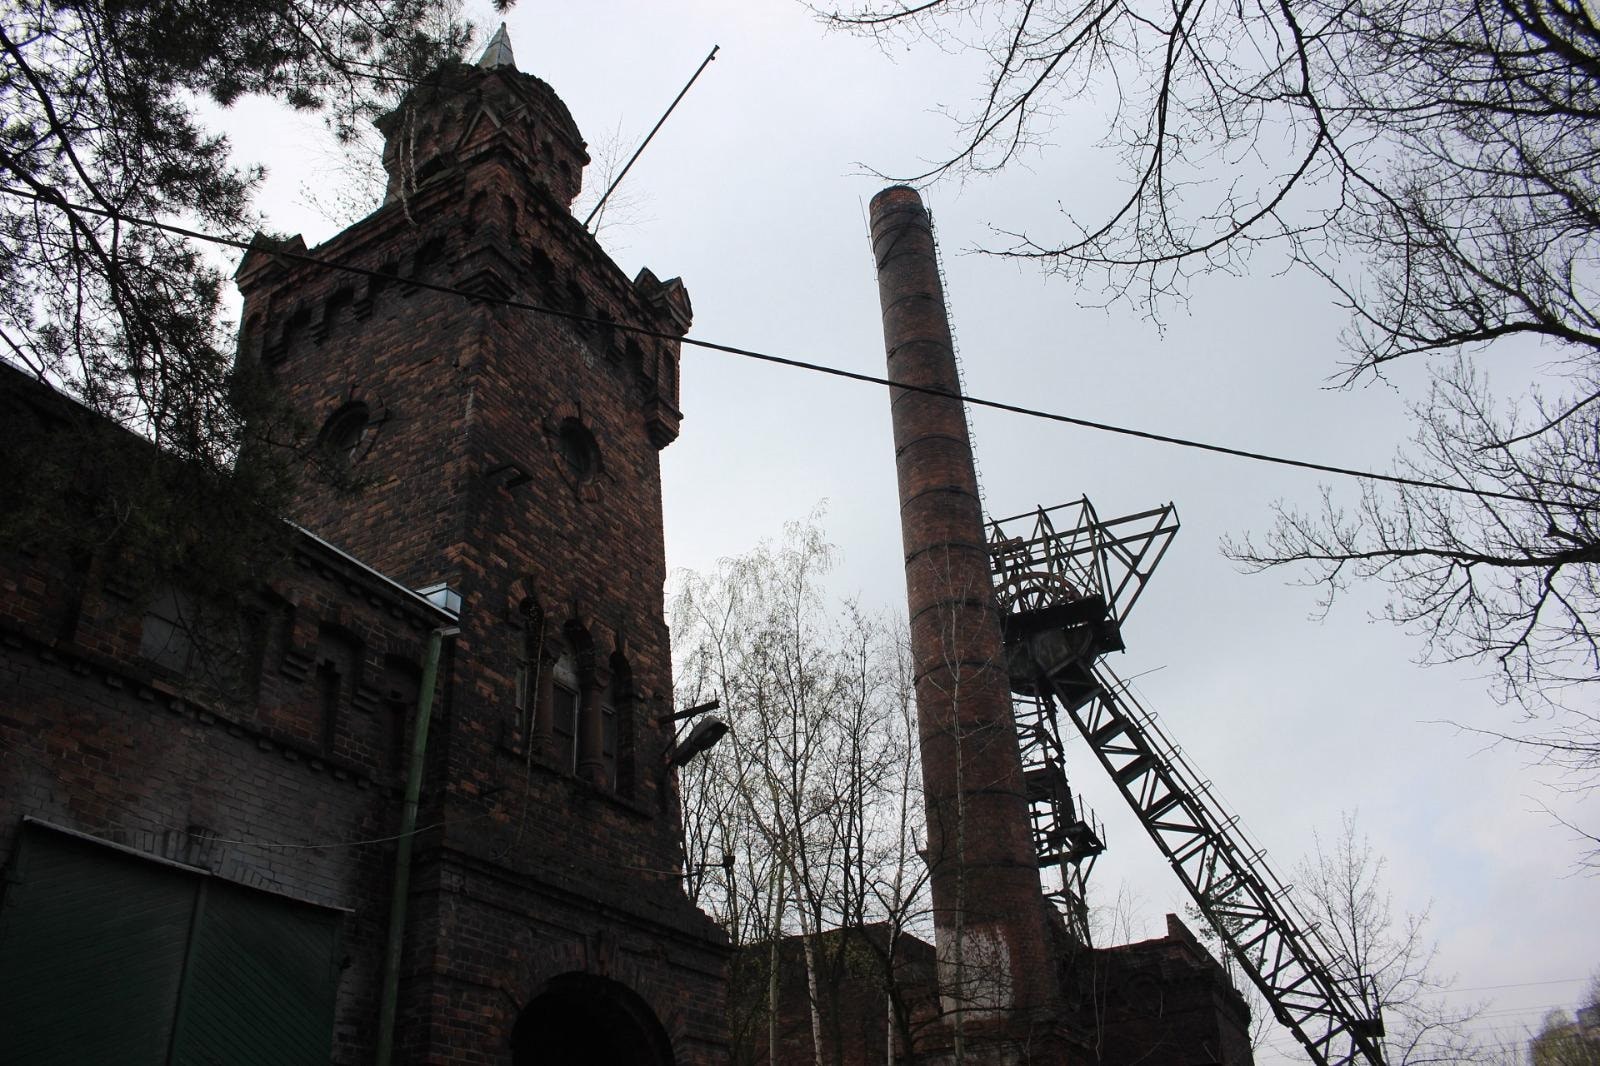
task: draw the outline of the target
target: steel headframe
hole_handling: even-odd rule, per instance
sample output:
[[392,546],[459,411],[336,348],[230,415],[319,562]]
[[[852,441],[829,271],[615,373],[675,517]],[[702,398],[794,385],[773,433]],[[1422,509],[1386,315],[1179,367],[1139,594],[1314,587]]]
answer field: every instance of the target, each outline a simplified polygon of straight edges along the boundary
[[[1278,1021],[1290,1030],[1319,1066],[1383,1065],[1381,1019],[1360,976],[1324,940],[1265,862],[1265,857],[1148,711],[1100,658],[1123,647],[1120,629],[1179,526],[1172,504],[1103,523],[1086,499],[990,523],[991,564],[1006,637],[1007,655],[1041,866],[1051,865],[1051,840],[1066,840],[1059,827],[1080,820],[1063,772],[1057,710],[1066,712],[1226,947],[1264,996]],[[1069,921],[1087,911],[1083,893],[1088,866],[1058,864],[1064,877],[1058,900]],[[1096,829],[1089,861],[1103,848]]]
[[1086,496],[1070,503],[990,521],[990,551],[996,591],[1003,612],[1014,613],[1079,601],[1098,595],[1104,602],[1114,624],[1123,624],[1179,527],[1173,504],[1102,522]]

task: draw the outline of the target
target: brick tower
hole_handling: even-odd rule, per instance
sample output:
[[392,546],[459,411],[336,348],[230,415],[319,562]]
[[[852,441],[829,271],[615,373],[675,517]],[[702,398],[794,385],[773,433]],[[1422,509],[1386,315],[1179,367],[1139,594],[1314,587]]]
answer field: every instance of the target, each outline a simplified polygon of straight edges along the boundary
[[1042,891],[1031,817],[1001,615],[992,583],[988,542],[930,219],[915,189],[895,185],[873,197],[870,214],[891,390],[891,404],[928,830],[927,856],[934,907],[941,1035],[929,1043],[964,1048],[968,1061],[1073,1066],[1094,1062],[1177,1066],[1250,1063],[1248,1010],[1226,974],[1176,916],[1168,915],[1166,936],[1110,948],[1090,949],[1086,932],[1074,935]]
[[1031,839],[998,613],[994,607],[981,506],[963,408],[929,219],[915,190],[897,185],[877,194],[870,207],[890,380],[949,393],[948,397],[892,389],[892,412],[916,689],[941,996],[949,1013],[964,1024],[986,1026],[997,1041],[1035,1038],[1061,1004],[1053,941],[1058,934],[1044,901]]
[[[676,782],[662,755],[672,743],[669,645],[661,610],[665,573],[658,452],[677,436],[678,343],[613,329],[620,322],[679,338],[689,327],[691,307],[681,282],[625,276],[570,212],[588,156],[569,111],[546,83],[516,69],[503,27],[476,66],[452,65],[381,120],[389,182],[383,206],[315,251],[315,257],[373,271],[362,276],[274,254],[304,249],[298,238],[252,250],[237,274],[245,299],[242,353],[263,363],[296,412],[318,433],[312,461],[327,477],[309,479],[292,515],[299,524],[402,584],[460,606],[459,634],[447,650],[423,793],[401,982],[398,1062],[715,1061],[722,1053],[722,935],[682,894]],[[334,685],[361,674],[359,635],[325,625],[313,666]],[[551,307],[572,317],[530,313],[428,285]]]

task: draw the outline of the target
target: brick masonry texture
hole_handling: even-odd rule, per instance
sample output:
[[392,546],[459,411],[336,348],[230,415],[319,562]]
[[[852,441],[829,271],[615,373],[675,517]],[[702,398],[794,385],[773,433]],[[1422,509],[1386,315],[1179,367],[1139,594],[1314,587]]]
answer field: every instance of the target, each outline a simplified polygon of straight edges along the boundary
[[[673,737],[654,720],[672,707],[658,452],[678,434],[677,342],[628,335],[607,324],[628,321],[673,338],[689,328],[690,304],[679,282],[623,275],[569,213],[585,155],[567,110],[543,82],[512,70],[461,67],[380,125],[391,132],[410,122],[408,150],[387,153],[393,179],[385,206],[314,252],[383,273],[364,278],[279,256],[304,244],[261,240],[237,272],[245,301],[239,358],[260,361],[309,428],[360,404],[368,416],[352,451],[318,450],[290,517],[303,529],[288,568],[251,597],[260,632],[242,674],[214,687],[165,672],[140,654],[145,603],[127,601],[43,550],[0,559],[0,861],[10,855],[25,815],[346,912],[333,1062],[371,1062],[394,843],[405,765],[428,631],[449,620],[403,591],[444,582],[461,595],[460,633],[446,643],[430,733],[402,964],[397,1062],[509,1065],[515,1021],[551,980],[575,972],[615,983],[646,1004],[684,1065],[725,1060],[725,938],[682,894],[676,785],[661,756]],[[617,714],[614,739],[597,726],[577,740],[580,765],[559,756],[537,693],[564,656]],[[599,320],[584,322],[526,313],[420,287],[418,281],[518,299]],[[82,587],[81,617],[67,640],[56,623],[66,576]]]
[[[1103,1064],[1109,1066],[1232,1066],[1251,1063],[1248,1011],[1223,971],[1176,916],[1168,915],[1166,936],[1098,950],[1078,947],[1062,960],[1068,972],[1060,1012],[1052,1016],[1035,1012],[1001,1021],[967,1025],[962,1058],[968,1062]],[[824,1060],[846,1066],[869,1066],[889,1060],[887,1043],[893,1041],[893,1061],[943,1065],[956,1060],[950,1016],[941,1014],[932,947],[903,932],[898,938],[891,973],[884,926],[825,934],[813,948],[823,980],[818,1016]],[[816,1060],[803,952],[798,938],[788,938],[779,953],[777,1066],[807,1066]],[[749,978],[735,995],[735,1033],[743,1035],[745,1059],[758,1065],[770,1062],[765,1000],[768,948],[760,946],[740,952],[733,966]]]
[[[986,532],[929,216],[914,189],[896,185],[874,196],[870,210],[889,376],[894,384],[936,390],[946,395],[890,389],[928,833],[927,849],[935,918],[937,974],[922,978],[917,1036],[904,1039],[921,1061],[1080,1063],[1139,1063],[1151,1066],[1249,1062],[1248,1015],[1225,975],[1174,918],[1167,938],[1098,952],[1074,941],[1042,896],[1031,834],[1000,623],[991,584]],[[861,994],[833,1004],[824,1029],[885,1034],[887,998]],[[801,1063],[796,1019],[809,1021],[792,1003],[779,1009],[786,1036],[779,1055],[784,1063]],[[856,1038],[844,1061],[855,1061],[863,1038]]]
[[[934,910],[941,960],[954,959],[958,911],[963,921],[963,953],[973,955],[981,937],[998,937],[1005,957],[970,961],[972,970],[998,965],[1011,988],[957,995],[1002,1011],[1052,1007],[1060,997],[1048,949],[1049,927],[1031,842],[998,617],[993,604],[982,514],[962,404],[958,399],[892,390],[891,401],[906,566]],[[929,220],[915,191],[894,186],[873,198],[870,215],[891,381],[960,392]],[[983,978],[968,975],[961,980],[982,985]]]
[[[284,566],[267,581],[222,604],[204,588],[132,593],[109,558],[69,559],[49,543],[0,551],[0,865],[12,861],[28,818],[343,913],[331,1062],[371,1062],[405,772],[430,630],[450,626],[433,701],[400,969],[396,1062],[461,1066],[516,1066],[539,1059],[541,1010],[561,988],[608,989],[685,1066],[728,1061],[728,950],[723,935],[682,893],[676,781],[662,759],[673,733],[655,719],[672,708],[658,453],[678,435],[678,341],[691,323],[690,300],[678,280],[624,276],[569,212],[586,156],[579,131],[549,85],[512,69],[451,67],[384,120],[390,183],[381,208],[314,252],[374,272],[361,276],[293,259],[302,241],[260,239],[236,274],[245,299],[239,358],[262,364],[308,428],[330,427],[324,446],[310,451]],[[1244,1006],[1186,931],[1108,952],[1073,951],[1038,891],[965,423],[958,403],[897,391],[894,406],[938,927],[948,931],[959,903],[974,941],[1004,946],[1004,974],[963,1032],[967,1062],[1238,1064]],[[927,226],[914,192],[893,189],[873,205],[894,376],[953,390],[955,381]],[[829,1050],[842,1063],[882,1061],[887,975],[856,967],[830,993]],[[953,1038],[933,947],[904,937],[905,1045],[928,1062],[951,1061]],[[193,594],[194,653],[179,667],[150,648],[151,614],[166,593]],[[784,946],[783,1061],[813,1061],[793,945]],[[0,371],[1,410],[45,409],[65,402],[19,374]],[[564,740],[552,698],[556,674],[582,690],[580,723]],[[461,596],[458,620],[407,591],[440,583]],[[567,315],[538,315],[433,289],[430,284],[532,303]]]

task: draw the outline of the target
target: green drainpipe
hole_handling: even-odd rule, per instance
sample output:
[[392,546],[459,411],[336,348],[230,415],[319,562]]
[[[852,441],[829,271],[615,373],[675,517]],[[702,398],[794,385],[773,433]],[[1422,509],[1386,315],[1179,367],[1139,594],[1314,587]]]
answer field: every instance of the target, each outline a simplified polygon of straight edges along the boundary
[[408,762],[405,797],[396,854],[392,898],[382,978],[378,1040],[376,1066],[389,1066],[392,1060],[400,965],[404,935],[413,845],[431,710],[444,637],[457,635],[459,628],[435,628],[430,635],[413,728],[413,740]]

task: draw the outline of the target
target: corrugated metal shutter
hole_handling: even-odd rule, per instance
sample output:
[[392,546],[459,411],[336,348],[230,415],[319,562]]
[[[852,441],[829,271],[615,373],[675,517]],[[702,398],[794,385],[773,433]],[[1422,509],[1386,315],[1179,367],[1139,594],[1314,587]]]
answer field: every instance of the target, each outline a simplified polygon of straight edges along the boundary
[[214,1062],[240,1066],[326,1066],[330,1053],[336,973],[333,962],[337,915],[214,880],[208,883],[197,928],[197,938],[184,986],[173,1066],[208,1066]]
[[96,1061],[132,1066],[235,1066],[321,1066],[330,1059],[339,914],[29,824],[25,826],[0,906],[0,1058],[9,1066],[75,1066]]
[[14,873],[21,878],[7,887],[0,917],[0,1047],[6,1062],[34,1066],[96,1062],[157,1063],[165,1061],[170,1041],[172,1016],[199,879],[56,833],[24,832]]

